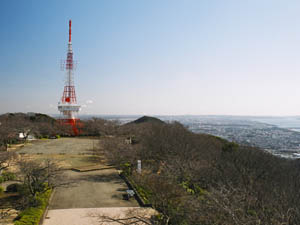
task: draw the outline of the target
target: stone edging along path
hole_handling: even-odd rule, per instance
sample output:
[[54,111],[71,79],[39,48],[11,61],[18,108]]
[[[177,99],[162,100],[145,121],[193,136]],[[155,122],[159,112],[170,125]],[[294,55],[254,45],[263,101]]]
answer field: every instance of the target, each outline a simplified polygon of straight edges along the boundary
[[119,174],[122,179],[123,179],[130,189],[134,190],[135,194],[136,195],[134,195],[136,199],[140,206],[145,207],[152,207],[152,204],[148,203],[145,203],[145,202],[138,192],[135,188],[133,184],[130,181],[124,174],[121,173]]
[[44,223],[44,219],[45,220],[48,213],[49,207],[49,203],[51,202],[54,195],[56,189],[54,188],[51,193],[51,195],[48,201],[47,207],[46,208],[40,220],[39,225],[42,225]]

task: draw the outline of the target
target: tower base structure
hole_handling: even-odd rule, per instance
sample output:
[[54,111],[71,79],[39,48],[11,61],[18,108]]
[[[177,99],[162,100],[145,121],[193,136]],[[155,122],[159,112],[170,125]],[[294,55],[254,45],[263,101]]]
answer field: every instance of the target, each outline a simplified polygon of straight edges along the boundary
[[59,110],[61,114],[61,118],[59,120],[62,125],[66,125],[71,127],[71,129],[73,132],[72,134],[76,136],[80,134],[80,130],[81,124],[79,119],[75,117],[75,113],[78,113],[80,109],[80,106],[76,104],[63,103],[65,104],[60,103],[58,106],[58,110]]
[[77,136],[81,133],[80,130],[82,126],[82,122],[81,124],[80,119],[58,119],[59,123],[63,126],[70,127],[69,133],[68,134],[72,136]]

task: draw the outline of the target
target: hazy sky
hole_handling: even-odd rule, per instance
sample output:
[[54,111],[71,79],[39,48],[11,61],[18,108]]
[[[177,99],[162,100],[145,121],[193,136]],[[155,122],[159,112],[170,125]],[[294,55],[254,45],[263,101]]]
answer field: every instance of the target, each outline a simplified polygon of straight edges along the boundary
[[66,58],[68,35],[68,20],[72,19],[72,38],[74,57],[78,62],[75,74],[75,83],[78,102],[83,106],[81,114],[161,114],[176,115],[181,114],[272,115],[300,115],[300,0],[294,0],[168,0],[100,0],[74,0],[70,1],[56,0],[47,1],[15,0],[0,0],[0,113],[11,112],[28,112],[57,113],[57,103],[62,96],[65,74],[60,69],[60,61]]

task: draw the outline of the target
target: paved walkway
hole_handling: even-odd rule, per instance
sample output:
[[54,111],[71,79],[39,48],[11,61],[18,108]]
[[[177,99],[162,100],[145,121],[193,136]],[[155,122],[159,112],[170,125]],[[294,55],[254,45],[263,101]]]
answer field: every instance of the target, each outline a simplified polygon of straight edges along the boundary
[[[98,216],[107,216],[117,218],[122,218],[127,217],[128,213],[133,212],[142,215],[151,215],[155,213],[153,209],[149,208],[129,207],[112,207],[108,208],[84,208],[68,209],[50,210],[43,224],[44,225],[102,225],[120,225],[120,223],[114,222],[105,222]],[[144,223],[138,223],[142,225]]]
[[49,206],[50,209],[82,208],[112,207],[131,207],[138,206],[137,202],[133,198],[131,201],[123,200],[122,196],[128,188],[124,182],[119,176],[115,169],[107,169],[103,170],[99,170],[86,172],[66,171],[65,173],[67,178],[67,180],[71,182],[65,187],[59,187],[55,190],[52,201]]

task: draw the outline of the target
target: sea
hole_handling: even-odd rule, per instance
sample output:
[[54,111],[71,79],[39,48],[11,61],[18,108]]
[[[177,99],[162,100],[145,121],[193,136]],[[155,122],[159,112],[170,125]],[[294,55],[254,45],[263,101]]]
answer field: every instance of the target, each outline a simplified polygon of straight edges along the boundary
[[278,127],[287,129],[295,131],[300,132],[300,119],[299,115],[297,118],[296,116],[292,117],[291,116],[289,117],[249,117],[250,120],[268,124],[274,125]]

